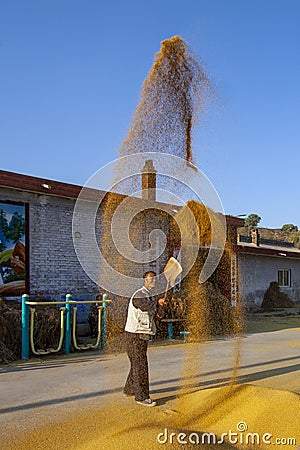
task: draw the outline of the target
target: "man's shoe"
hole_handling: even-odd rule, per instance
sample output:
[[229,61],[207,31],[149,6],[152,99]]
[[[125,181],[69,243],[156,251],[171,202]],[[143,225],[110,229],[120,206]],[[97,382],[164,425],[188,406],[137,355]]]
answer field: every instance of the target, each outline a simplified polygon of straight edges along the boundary
[[123,392],[123,396],[127,398],[132,397],[135,395],[133,394],[128,394]]
[[146,399],[142,401],[137,401],[135,402],[144,406],[148,406],[152,407],[156,406],[156,402],[152,400],[149,398],[150,399]]

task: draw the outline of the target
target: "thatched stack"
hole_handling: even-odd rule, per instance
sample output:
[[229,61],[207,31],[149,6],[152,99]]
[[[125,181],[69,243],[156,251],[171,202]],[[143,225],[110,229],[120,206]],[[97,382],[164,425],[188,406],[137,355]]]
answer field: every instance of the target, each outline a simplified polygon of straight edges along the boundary
[[269,287],[264,295],[263,301],[261,307],[264,309],[288,308],[292,308],[295,307],[295,304],[286,293],[280,291],[279,284],[276,282],[271,282]]
[[10,361],[19,358],[21,355],[21,305],[14,301],[6,302],[0,297],[0,363]]
[[[186,315],[189,331],[191,331],[191,335],[190,339],[198,340],[209,337],[232,334],[238,332],[238,328],[240,320],[237,316],[237,312],[231,307],[230,296],[230,257],[229,252],[224,252],[217,268],[206,282],[199,284],[199,275],[208,256],[208,248],[211,244],[212,232],[211,220],[207,209],[204,205],[194,201],[189,201],[174,218],[180,219],[183,229],[190,240],[189,244],[191,249],[199,240],[200,246],[196,259],[187,275],[183,280],[181,286],[181,294],[186,300],[187,311]],[[187,247],[187,250],[182,249],[182,267],[190,264],[189,258],[191,253]],[[196,228],[187,211],[189,208],[195,220]],[[210,211],[211,217],[217,217],[213,211]]]

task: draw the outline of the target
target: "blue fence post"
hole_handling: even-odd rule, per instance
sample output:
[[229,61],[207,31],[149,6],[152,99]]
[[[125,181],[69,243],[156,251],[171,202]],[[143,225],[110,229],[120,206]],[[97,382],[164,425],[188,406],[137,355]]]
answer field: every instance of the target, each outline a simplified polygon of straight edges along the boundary
[[103,294],[102,297],[102,302],[103,300],[102,307],[102,312],[101,331],[101,347],[103,350],[106,346],[107,334],[107,302],[106,304],[107,298],[107,294]]
[[172,322],[168,322],[168,340],[172,340],[173,336],[173,326]]
[[23,296],[22,294],[22,360],[28,360],[29,358],[29,306],[25,303],[30,300],[29,299],[29,295],[28,294],[24,294]]
[[70,353],[71,333],[71,309],[72,307],[70,303],[69,303],[71,299],[72,301],[72,296],[71,294],[67,294],[66,297],[66,309],[65,328],[65,354],[69,354]]

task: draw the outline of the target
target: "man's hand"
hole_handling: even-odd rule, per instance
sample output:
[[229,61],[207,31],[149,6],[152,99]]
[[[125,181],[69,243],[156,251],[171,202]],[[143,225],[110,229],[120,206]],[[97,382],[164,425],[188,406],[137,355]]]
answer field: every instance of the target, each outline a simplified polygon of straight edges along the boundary
[[158,301],[158,305],[162,307],[166,306],[167,304],[166,300],[164,298],[160,298]]

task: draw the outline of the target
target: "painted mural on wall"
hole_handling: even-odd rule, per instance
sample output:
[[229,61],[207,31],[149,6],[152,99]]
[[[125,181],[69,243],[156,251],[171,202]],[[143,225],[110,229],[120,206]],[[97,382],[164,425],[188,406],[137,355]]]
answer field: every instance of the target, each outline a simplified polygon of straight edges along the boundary
[[26,209],[24,204],[0,203],[0,294],[6,296],[20,295],[25,293],[26,285],[26,229]]

